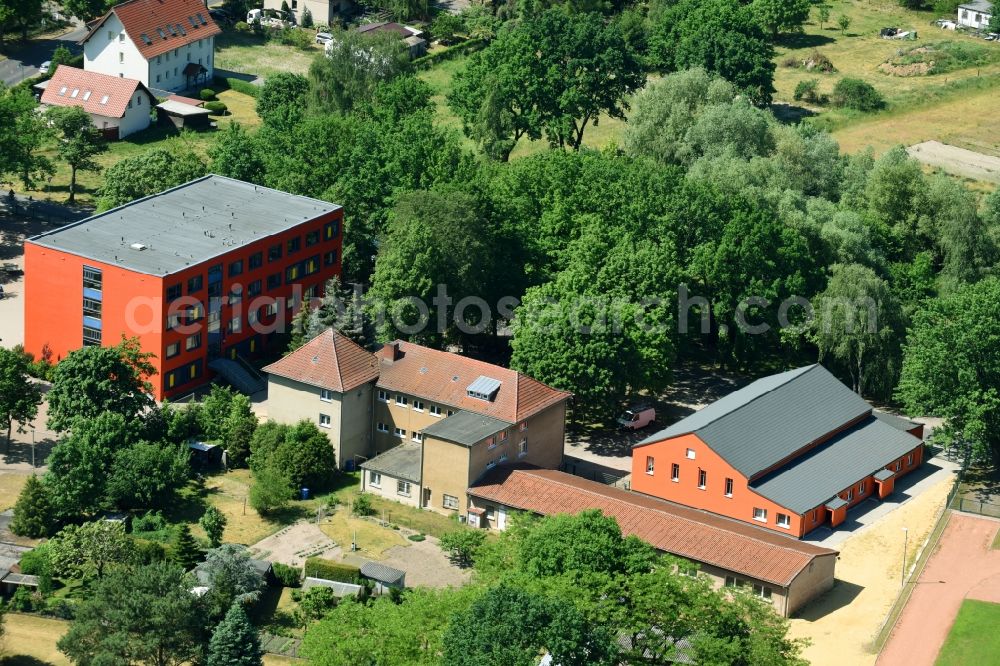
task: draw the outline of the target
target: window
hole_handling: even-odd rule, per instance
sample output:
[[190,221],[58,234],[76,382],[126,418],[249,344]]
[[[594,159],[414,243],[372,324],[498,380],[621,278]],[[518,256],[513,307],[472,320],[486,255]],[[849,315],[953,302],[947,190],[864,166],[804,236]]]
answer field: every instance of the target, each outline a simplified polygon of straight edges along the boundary
[[508,460],[508,456],[505,452],[499,456],[499,463],[502,463],[507,461]]
[[83,312],[84,316],[98,319],[101,318],[101,313],[102,305],[101,301],[85,297],[83,299]]
[[865,481],[861,481],[859,484],[858,489],[858,494],[860,495],[864,495],[865,493],[866,485]]
[[156,82],[159,83],[161,79],[161,75],[159,74],[157,74],[156,77]]
[[766,509],[758,508],[753,508],[753,519],[760,522],[767,522],[767,513]]
[[912,453],[907,455],[906,463],[907,467],[913,464],[913,455]]
[[320,413],[319,416],[319,427],[330,428],[331,426],[331,417],[328,415]]
[[337,252],[334,250],[324,254],[324,265],[328,266],[336,264],[337,260]]
[[243,260],[238,260],[233,262],[229,266],[229,277],[234,277],[242,274],[243,270]]
[[898,460],[895,464],[895,470],[896,472],[900,471],[901,467],[901,462],[899,461]]
[[407,406],[408,402],[408,398],[405,396],[398,393],[395,397],[395,401],[396,405],[401,406]]
[[410,482],[399,480],[397,482],[397,494],[403,496],[409,497],[411,492],[411,486]]
[[653,476],[655,467],[655,459],[651,456],[646,456],[646,473]]
[[281,286],[282,281],[280,272],[272,275],[268,276],[267,281],[267,290],[273,290]]
[[684,575],[689,577],[696,578],[698,570],[695,566],[685,566],[680,569],[680,573]]
[[305,238],[305,243],[306,247],[310,247],[319,243],[320,241],[320,231],[312,231],[306,233]]
[[845,500],[849,502],[853,500],[854,492],[852,487],[851,489],[847,491],[847,496]]
[[330,240],[336,238],[339,233],[339,221],[333,221],[326,224],[324,228],[324,240]]
[[459,508],[458,497],[446,494],[443,494],[443,508],[456,510]]
[[[526,421],[522,421],[519,425],[519,430],[521,431],[525,431],[528,427],[528,425]],[[449,414],[450,416],[450,411]]]
[[790,516],[782,513],[776,513],[776,523],[779,527],[788,528],[790,527]]
[[388,399],[388,394],[386,391],[379,389],[377,395],[378,400],[384,402],[388,402],[389,398]]
[[190,351],[196,349],[201,345],[201,333],[197,333],[188,337],[185,342],[185,350]]
[[83,326],[83,342],[84,346],[101,346],[101,331],[102,330],[87,326]]
[[277,244],[272,246],[268,250],[268,261],[271,262],[275,261],[281,258],[282,256],[283,249],[281,244]]
[[298,279],[300,271],[300,264],[295,264],[286,268],[286,282],[291,282]]
[[496,447],[497,443],[496,442],[496,438],[494,437],[489,437],[486,441],[488,448],[488,449],[492,449]]
[[733,497],[733,478],[725,478],[725,489],[724,493],[726,497]]
[[242,331],[242,325],[241,318],[239,316],[231,318],[227,325],[227,333],[238,333]]
[[690,448],[687,448],[686,451],[685,455],[687,459],[695,459],[696,455],[694,450]]
[[421,443],[423,441],[424,437],[422,433],[415,431],[412,434],[412,435],[411,439],[415,442]]
[[818,511],[819,510],[815,509],[811,511],[811,519],[812,523],[816,524],[818,517]]
[[454,413],[454,411],[450,409],[448,410],[447,411],[447,416],[449,417],[453,415]]
[[377,472],[373,471],[369,471],[369,485],[378,488],[381,484],[381,474]]
[[124,63],[124,54],[123,52],[119,52],[119,62],[120,64]]
[[518,456],[522,457],[528,454],[528,442],[526,438],[525,438],[520,441],[518,448]]
[[301,237],[295,236],[297,237],[292,238],[287,241],[287,252],[289,255],[295,253],[301,249]]
[[498,460],[495,459],[488,461],[485,467],[486,470],[490,470],[497,466],[497,461]]
[[250,283],[248,287],[248,296],[253,297],[260,295],[262,292],[262,283],[259,279]]
[[228,301],[229,305],[234,305],[240,303],[242,300],[242,286],[237,284],[232,286],[228,296]]
[[188,281],[187,288],[189,294],[199,292],[203,287],[203,275],[192,276]]
[[180,342],[174,342],[166,347],[166,358],[171,358],[177,356],[180,352]]
[[698,488],[702,489],[706,489],[707,479],[707,471],[699,468],[698,477]]
[[388,428],[386,424],[380,422],[378,423],[377,424],[377,428],[378,432],[387,433],[388,433]]
[[424,403],[418,400],[414,400],[412,407],[413,411],[424,412]]
[[757,584],[753,584],[752,587],[755,596],[757,596],[767,601],[771,601],[772,595],[772,589],[769,587]]
[[499,432],[499,438],[501,442],[506,441],[508,438],[508,432],[506,430]]
[[396,427],[398,428],[394,428],[394,434],[398,437],[404,439],[405,439],[407,433],[405,429],[400,428]]
[[727,587],[735,587],[737,582],[735,577],[731,576],[726,576],[724,585]]
[[250,256],[249,261],[249,270],[253,270],[259,268],[263,265],[263,252],[257,252]]
[[97,291],[101,291],[102,287],[102,272],[97,269],[86,267],[83,267],[83,287],[86,289],[91,289]]
[[327,402],[331,402],[333,398],[333,392],[327,389],[321,389],[320,394],[320,400]]
[[182,295],[182,285],[179,283],[174,285],[169,286],[166,291],[166,298],[168,302],[174,300],[178,298]]
[[431,405],[429,408],[429,412],[431,415],[440,417],[441,415],[441,410],[440,406],[435,405]]
[[166,327],[167,330],[171,330],[176,329],[180,324],[183,317],[179,314],[168,314],[167,318]]
[[114,39],[114,34],[113,32],[109,30],[107,34],[108,36],[108,40],[111,41]]
[[319,255],[317,255],[308,259],[304,263],[304,273],[306,276],[315,274],[319,271],[320,267],[320,259]]
[[679,481],[679,464],[673,463],[671,466],[671,479],[674,483]]

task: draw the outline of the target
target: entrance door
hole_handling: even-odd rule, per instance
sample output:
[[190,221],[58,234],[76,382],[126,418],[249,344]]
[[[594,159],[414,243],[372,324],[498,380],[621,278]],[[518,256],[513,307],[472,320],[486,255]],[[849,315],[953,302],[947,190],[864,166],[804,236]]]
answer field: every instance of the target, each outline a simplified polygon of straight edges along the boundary
[[506,523],[506,511],[505,507],[499,507],[497,514],[497,529],[501,530],[505,529]]
[[427,488],[423,489],[422,507],[427,509],[430,505],[431,497],[431,489]]

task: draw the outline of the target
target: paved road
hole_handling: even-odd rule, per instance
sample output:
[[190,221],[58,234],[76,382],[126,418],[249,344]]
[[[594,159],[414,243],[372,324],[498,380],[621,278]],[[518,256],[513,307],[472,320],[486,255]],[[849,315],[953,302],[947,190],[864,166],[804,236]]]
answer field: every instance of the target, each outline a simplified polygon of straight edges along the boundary
[[0,78],[6,86],[13,86],[26,78],[36,76],[39,72],[38,65],[50,59],[57,46],[64,45],[75,55],[82,53],[82,48],[76,43],[86,35],[86,30],[81,27],[56,38],[40,40],[33,40],[24,44],[13,42],[3,50],[8,59],[0,61]]

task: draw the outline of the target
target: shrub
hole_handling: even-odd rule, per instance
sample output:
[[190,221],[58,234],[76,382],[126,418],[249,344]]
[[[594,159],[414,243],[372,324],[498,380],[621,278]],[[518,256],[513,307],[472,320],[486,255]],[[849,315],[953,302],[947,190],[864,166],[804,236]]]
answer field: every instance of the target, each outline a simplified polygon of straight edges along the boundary
[[360,569],[354,566],[316,557],[311,557],[306,560],[304,568],[304,575],[307,577],[312,577],[348,583],[357,583],[360,578]]
[[370,496],[361,493],[355,500],[353,506],[353,513],[360,516],[366,516],[371,515],[374,511]]
[[818,91],[819,80],[815,79],[807,79],[799,82],[796,87],[793,96],[796,101],[801,100],[808,103],[823,104],[827,102],[827,97]]
[[301,583],[301,569],[280,563],[273,563],[272,570],[275,577],[283,587],[294,588],[300,587]]
[[139,538],[141,539],[135,539],[136,557],[141,564],[150,564],[165,561],[168,555],[166,547],[161,543],[152,540]]
[[249,500],[252,507],[263,516],[277,512],[285,508],[291,500],[292,494],[292,487],[290,479],[279,471],[269,466],[254,472],[254,481],[250,489]]
[[881,95],[873,86],[862,80],[853,78],[843,78],[835,85],[832,96],[832,102],[836,106],[864,112],[873,111],[883,108],[885,103]]
[[75,607],[71,602],[64,598],[56,598],[46,600],[45,606],[42,610],[43,613],[63,620],[72,620],[75,616]]
[[286,27],[272,32],[271,38],[282,44],[299,48],[304,49],[310,48],[313,42],[313,37],[311,33],[294,27]]
[[408,539],[414,542],[421,542],[426,540],[426,536],[423,534],[413,534],[408,537]]
[[227,107],[225,103],[220,101],[210,101],[202,105],[214,115],[224,115],[227,110]]
[[201,100],[206,101],[211,101],[216,100],[216,93],[213,89],[207,88],[201,90],[199,94]]
[[312,13],[307,6],[303,11],[301,17],[301,24],[303,28],[310,29],[314,27],[314,19]]
[[159,511],[155,512],[147,512],[141,516],[133,517],[132,524],[132,532],[138,534],[143,533],[156,532],[164,530],[168,527],[168,523]]
[[304,626],[310,621],[320,620],[338,605],[339,600],[336,596],[333,589],[328,587],[312,587],[299,597],[299,610],[301,614],[300,624]]
[[48,544],[42,544],[34,549],[23,554],[19,563],[20,572],[27,575],[34,575],[39,577],[39,592],[44,595],[50,594],[52,587],[53,571]]
[[20,612],[30,612],[36,609],[36,600],[33,594],[27,587],[19,586],[8,603],[8,607],[12,610]]
[[238,21],[234,26],[234,30],[239,33],[244,33],[244,34],[252,32],[250,25],[244,21]]

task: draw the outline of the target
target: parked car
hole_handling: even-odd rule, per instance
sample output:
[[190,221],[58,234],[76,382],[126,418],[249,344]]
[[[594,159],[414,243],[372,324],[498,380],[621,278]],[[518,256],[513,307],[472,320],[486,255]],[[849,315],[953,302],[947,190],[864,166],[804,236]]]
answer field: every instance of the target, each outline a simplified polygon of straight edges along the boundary
[[230,25],[234,22],[232,16],[223,10],[219,9],[210,9],[209,14],[216,23],[224,25]]
[[315,37],[315,43],[325,45],[333,41],[333,37],[331,33],[325,32],[318,32]]
[[647,404],[638,404],[628,408],[617,420],[620,428],[628,430],[638,430],[647,426],[655,422],[655,408]]
[[42,73],[47,73],[51,65],[51,61],[44,61],[39,67],[39,71]]

